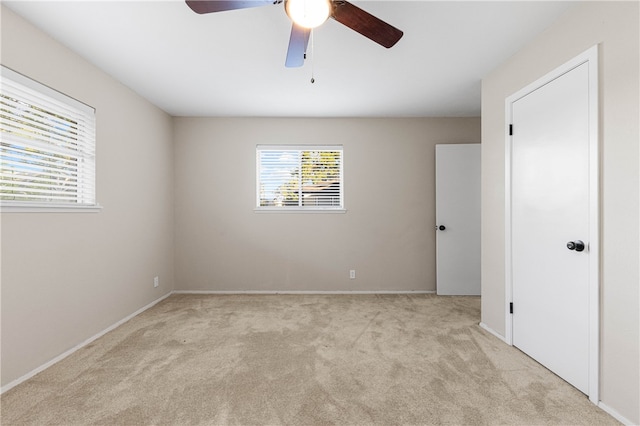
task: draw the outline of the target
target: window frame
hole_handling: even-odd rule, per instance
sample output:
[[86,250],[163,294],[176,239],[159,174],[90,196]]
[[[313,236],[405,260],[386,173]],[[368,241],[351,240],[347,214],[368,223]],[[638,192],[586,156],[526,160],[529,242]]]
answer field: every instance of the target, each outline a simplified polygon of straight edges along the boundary
[[[257,144],[256,147],[256,182],[254,204],[254,212],[261,213],[325,213],[329,214],[334,213],[346,213],[345,202],[344,161],[344,148],[342,144],[302,145]],[[289,151],[298,153],[308,151],[340,151],[339,184],[340,188],[339,195],[339,205],[335,206],[306,206],[302,205],[294,206],[261,206],[261,163],[260,153],[263,151]],[[298,191],[302,188],[298,186]],[[301,181],[299,185],[303,186]]]
[[[78,150],[77,155],[70,155],[77,163],[75,167],[77,179],[76,185],[72,188],[78,188],[78,193],[74,201],[58,202],[50,200],[30,200],[26,199],[10,200],[0,200],[0,213],[17,212],[21,213],[44,212],[99,212],[102,207],[97,203],[96,194],[96,125],[95,108],[2,65],[0,69],[0,90],[4,95],[33,106],[38,106],[38,102],[41,98],[46,105],[46,113],[55,114],[68,118],[78,118],[78,129],[82,129],[77,140],[82,148]],[[33,139],[31,144],[28,139],[21,136],[0,131],[1,140],[13,141],[23,147],[12,150],[10,146],[2,149],[3,161],[7,161],[9,152],[19,152],[34,149],[47,155],[69,155],[52,145],[48,145],[46,141]],[[18,97],[10,91],[21,91],[25,94],[23,98]],[[88,198],[88,202],[83,202],[83,195]],[[11,117],[11,113],[7,112],[7,117]],[[49,136],[54,133],[44,133]]]

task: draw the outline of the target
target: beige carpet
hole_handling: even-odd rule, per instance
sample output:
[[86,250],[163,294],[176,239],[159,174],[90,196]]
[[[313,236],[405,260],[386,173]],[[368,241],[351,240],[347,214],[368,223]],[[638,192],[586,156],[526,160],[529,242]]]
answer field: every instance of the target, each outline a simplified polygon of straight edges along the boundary
[[597,425],[618,423],[576,390],[513,347],[509,347],[479,327],[480,298],[454,297],[383,295],[231,295],[227,296],[174,295],[45,371],[4,394],[1,399],[2,425],[37,424],[97,424],[112,425],[189,424],[293,425],[492,424],[518,424]]

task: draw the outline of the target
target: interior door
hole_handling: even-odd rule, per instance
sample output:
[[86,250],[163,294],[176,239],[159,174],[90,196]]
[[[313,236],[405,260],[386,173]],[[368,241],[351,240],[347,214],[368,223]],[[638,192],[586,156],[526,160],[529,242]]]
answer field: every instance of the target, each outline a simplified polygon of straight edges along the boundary
[[436,240],[437,252],[436,287],[438,295],[480,295],[480,152],[480,144],[439,144],[435,146],[436,158]]
[[511,104],[512,127],[511,148],[511,224],[512,328],[513,344],[583,392],[589,393],[589,271],[590,257],[590,156],[589,63],[583,63],[522,97]]

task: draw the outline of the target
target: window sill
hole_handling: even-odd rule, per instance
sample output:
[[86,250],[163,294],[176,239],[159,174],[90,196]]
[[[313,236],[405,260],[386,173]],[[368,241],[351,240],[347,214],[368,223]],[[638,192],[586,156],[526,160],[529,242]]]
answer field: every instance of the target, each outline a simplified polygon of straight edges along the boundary
[[38,205],[6,205],[0,204],[0,213],[97,213],[102,210],[102,206],[98,205],[86,206],[52,205],[46,205],[42,204]]
[[278,214],[280,213],[285,214],[343,214],[348,211],[345,209],[322,209],[300,208],[272,208],[265,207],[261,208],[254,208],[254,212],[262,214],[264,213],[271,214],[275,213]]

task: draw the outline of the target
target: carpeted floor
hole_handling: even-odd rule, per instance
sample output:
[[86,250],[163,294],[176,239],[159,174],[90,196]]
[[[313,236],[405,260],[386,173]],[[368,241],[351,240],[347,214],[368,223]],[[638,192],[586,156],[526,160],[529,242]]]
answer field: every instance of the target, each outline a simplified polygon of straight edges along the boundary
[[588,398],[520,352],[479,328],[480,300],[474,297],[440,297],[429,295],[174,295],[24,383],[1,396],[2,425],[36,424],[173,425],[204,424],[278,425],[459,424],[594,425],[617,424],[614,419],[589,402]]

